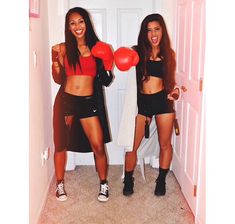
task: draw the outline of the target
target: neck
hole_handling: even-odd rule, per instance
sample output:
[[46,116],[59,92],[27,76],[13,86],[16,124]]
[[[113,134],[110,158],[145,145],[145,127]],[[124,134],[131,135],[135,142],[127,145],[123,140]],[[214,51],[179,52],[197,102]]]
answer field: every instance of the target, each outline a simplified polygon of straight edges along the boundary
[[80,38],[78,39],[77,40],[77,45],[78,47],[86,45],[85,38],[81,38],[83,39]]
[[87,47],[86,43],[84,42],[78,42],[77,44],[77,48],[78,48],[80,52],[85,50]]
[[157,58],[160,51],[160,49],[158,45],[157,47],[153,47],[152,49],[151,56],[153,59],[154,60]]

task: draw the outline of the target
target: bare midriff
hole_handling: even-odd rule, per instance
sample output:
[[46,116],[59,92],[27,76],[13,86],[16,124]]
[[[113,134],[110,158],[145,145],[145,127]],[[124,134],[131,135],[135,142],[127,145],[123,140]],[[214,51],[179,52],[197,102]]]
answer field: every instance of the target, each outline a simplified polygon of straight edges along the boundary
[[149,80],[147,80],[143,82],[143,86],[141,92],[141,93],[146,94],[153,94],[159,92],[164,89],[163,80],[160,78],[155,77],[151,76],[149,76]]
[[65,90],[63,90],[67,93],[78,96],[88,96],[93,95],[93,85],[95,77],[83,75],[78,75],[80,76],[75,75],[73,76],[67,76]]

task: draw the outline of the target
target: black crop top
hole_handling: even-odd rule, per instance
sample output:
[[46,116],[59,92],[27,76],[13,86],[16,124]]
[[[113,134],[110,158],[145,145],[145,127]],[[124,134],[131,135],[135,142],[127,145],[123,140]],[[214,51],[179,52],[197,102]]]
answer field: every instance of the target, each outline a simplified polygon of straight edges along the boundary
[[157,77],[162,79],[163,77],[163,63],[162,59],[161,61],[158,61],[148,60],[146,65],[147,73],[151,76]]

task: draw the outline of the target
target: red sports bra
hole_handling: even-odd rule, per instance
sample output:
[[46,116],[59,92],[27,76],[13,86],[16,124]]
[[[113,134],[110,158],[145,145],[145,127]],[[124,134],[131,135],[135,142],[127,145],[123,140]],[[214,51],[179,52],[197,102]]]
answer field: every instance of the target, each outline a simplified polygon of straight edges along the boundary
[[[78,75],[78,76],[82,75],[95,77],[96,75],[96,62],[93,56],[91,54],[90,56],[84,57],[80,56],[80,67],[79,64],[76,64],[76,68],[75,72],[73,66],[70,66],[68,62],[67,56],[65,56],[64,64],[67,77],[68,76]],[[80,68],[81,65],[81,70]]]

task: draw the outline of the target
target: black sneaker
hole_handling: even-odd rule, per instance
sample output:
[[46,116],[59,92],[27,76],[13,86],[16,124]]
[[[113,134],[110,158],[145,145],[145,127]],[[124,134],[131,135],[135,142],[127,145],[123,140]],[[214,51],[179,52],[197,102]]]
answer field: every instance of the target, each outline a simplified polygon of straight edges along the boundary
[[132,195],[134,192],[133,187],[134,189],[134,178],[132,177],[131,179],[127,179],[125,178],[123,182],[124,183],[123,194],[123,195],[128,196]]
[[156,180],[156,185],[154,193],[156,196],[164,196],[166,193],[166,186],[164,185],[166,185],[165,181],[162,181]]
[[98,200],[102,202],[104,202],[108,201],[109,197],[109,187],[107,182],[103,183],[100,183],[100,191],[98,195]]
[[58,201],[66,201],[67,199],[67,194],[64,188],[64,183],[65,182],[61,181],[57,183],[56,193],[56,197]]

